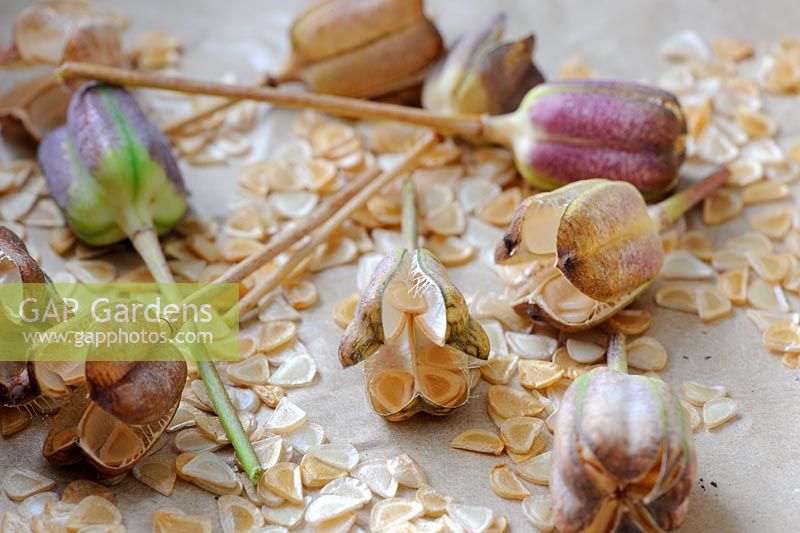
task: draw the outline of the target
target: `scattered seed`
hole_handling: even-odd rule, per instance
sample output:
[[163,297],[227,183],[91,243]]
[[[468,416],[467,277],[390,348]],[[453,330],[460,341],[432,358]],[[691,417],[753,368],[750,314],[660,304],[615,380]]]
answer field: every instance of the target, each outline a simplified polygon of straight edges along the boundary
[[784,353],[800,353],[800,329],[797,324],[790,322],[780,322],[767,327],[762,336],[762,342],[768,349]]
[[748,289],[747,297],[750,304],[759,309],[769,311],[789,312],[790,308],[783,291],[780,286],[770,284],[760,279],[752,283]]
[[558,341],[550,337],[542,335],[534,335],[509,331],[505,333],[505,338],[511,351],[515,354],[526,359],[532,359],[549,360],[558,346]]
[[679,311],[696,314],[697,310],[696,298],[692,289],[683,285],[664,285],[656,292],[655,301],[658,306]]
[[635,368],[646,371],[654,371],[661,370],[666,366],[668,357],[666,350],[660,342],[652,337],[642,336],[628,343],[626,347],[627,356],[629,365]]
[[742,212],[744,205],[742,197],[731,191],[722,189],[705,199],[703,205],[703,222],[707,225],[719,225],[735,218]]
[[356,467],[352,473],[353,477],[366,483],[370,490],[376,494],[384,498],[392,498],[396,495],[398,488],[398,483],[389,470],[386,461],[377,459],[363,462]]
[[775,201],[784,199],[789,196],[789,190],[786,184],[774,181],[762,181],[751,184],[744,188],[742,195],[742,200],[745,205],[750,205]]
[[703,420],[707,428],[712,429],[717,427],[731,420],[737,414],[735,402],[729,398],[722,397],[709,400],[703,406]]
[[522,500],[531,495],[530,491],[528,490],[516,474],[508,465],[495,465],[490,472],[490,485],[493,491],[499,496],[507,499]]
[[748,318],[755,324],[759,331],[764,332],[770,325],[786,322],[796,324],[800,323],[800,314],[795,313],[748,309],[747,314]]
[[699,280],[709,279],[714,276],[714,272],[712,268],[689,252],[681,250],[668,253],[665,257],[660,275],[666,279]]
[[720,398],[727,396],[727,391],[725,387],[721,386],[703,384],[695,381],[684,381],[682,385],[683,394],[688,402],[696,406],[701,407],[707,402],[713,399]]
[[537,455],[517,464],[517,472],[520,477],[527,481],[540,485],[549,485],[550,472],[552,460],[550,451]]
[[[284,397],[280,401],[272,415],[265,425],[267,430],[280,435],[289,434],[303,426],[307,421],[307,416],[305,412],[291,401],[288,397]],[[299,504],[299,500],[294,502]]]
[[270,507],[266,505],[261,508],[262,513],[265,519],[269,523],[291,529],[295,529],[302,523],[306,508],[311,503],[311,496],[306,496],[302,503],[297,505],[289,503],[274,507]]
[[480,371],[483,379],[492,384],[507,385],[513,376],[519,359],[517,356],[506,356],[492,358],[485,364],[480,367]]
[[555,526],[553,520],[550,496],[546,494],[535,494],[525,499],[522,504],[523,513],[531,523],[542,531],[549,531],[553,530]]
[[500,427],[500,437],[503,443],[508,450],[519,454],[529,453],[533,445],[536,438],[542,431],[544,424],[540,418],[518,416],[505,419]]
[[453,448],[488,454],[499,455],[503,452],[504,444],[497,435],[489,431],[477,429],[464,430],[451,441],[450,446]]
[[472,505],[449,503],[447,506],[447,514],[463,528],[467,531],[486,531],[494,520],[494,515],[492,510],[485,507]]
[[352,320],[354,315],[357,302],[359,297],[359,293],[354,293],[342,300],[333,307],[333,320],[340,328],[346,328]]
[[387,531],[394,527],[412,520],[423,515],[424,511],[422,504],[414,500],[403,498],[396,498],[392,497],[388,499],[380,501],[373,506],[370,515],[370,531]]
[[170,496],[174,490],[177,474],[174,462],[171,457],[161,456],[149,456],[141,459],[134,467],[132,471],[133,476],[139,481],[149,486],[164,496]]
[[492,408],[496,413],[504,419],[514,416],[535,416],[543,410],[544,406],[535,398],[530,394],[521,390],[501,385],[491,385],[488,391],[488,406]]
[[32,495],[52,489],[55,485],[55,481],[45,477],[31,470],[25,469],[13,468],[6,471],[3,480],[3,488],[9,498],[13,501],[19,502]]
[[745,267],[734,270],[730,270],[719,275],[717,282],[717,287],[734,305],[743,305],[747,300],[747,292],[749,273],[749,269]]
[[753,270],[765,281],[771,283],[777,283],[784,279],[789,272],[790,264],[789,257],[784,254],[765,253],[767,254],[757,254],[753,252],[747,252],[747,257]]
[[559,381],[564,376],[564,369],[550,361],[532,360],[527,360],[523,359],[518,362],[518,372],[521,386],[530,389],[541,389],[549,387]]
[[66,527],[71,531],[75,531],[93,526],[114,525],[118,525],[122,524],[122,517],[118,509],[110,502],[106,499],[100,496],[90,495],[85,498],[70,512],[66,522]]

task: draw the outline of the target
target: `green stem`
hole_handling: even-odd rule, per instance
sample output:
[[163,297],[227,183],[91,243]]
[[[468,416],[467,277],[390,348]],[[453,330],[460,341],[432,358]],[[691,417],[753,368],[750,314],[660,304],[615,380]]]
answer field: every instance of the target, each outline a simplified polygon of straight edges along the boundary
[[624,334],[620,333],[612,333],[609,337],[607,345],[607,364],[608,368],[621,372],[626,373],[628,372],[626,347],[626,339]]
[[730,170],[724,166],[718,169],[711,175],[655,205],[652,209],[652,216],[659,222],[660,231],[665,229],[680,218],[686,212],[698,203],[715,192],[729,178]]
[[406,248],[410,251],[416,250],[418,246],[418,219],[414,184],[410,177],[405,180],[402,189],[402,211],[401,226]]
[[[209,360],[205,347],[201,344],[193,344],[189,347],[210,399],[241,464],[243,469],[253,483],[256,484],[262,472],[261,465],[249,439],[243,428],[228,394],[213,362]],[[183,298],[178,290],[173,276],[161,249],[157,234],[152,227],[132,229],[129,234],[135,248],[169,300],[174,303],[181,302]]]

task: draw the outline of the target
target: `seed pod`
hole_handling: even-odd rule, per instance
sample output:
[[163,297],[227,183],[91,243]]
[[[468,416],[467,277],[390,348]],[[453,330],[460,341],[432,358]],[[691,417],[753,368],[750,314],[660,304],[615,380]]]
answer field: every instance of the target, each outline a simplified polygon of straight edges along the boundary
[[558,531],[611,531],[635,526],[644,531],[676,529],[684,522],[688,508],[688,498],[696,477],[696,459],[690,429],[680,402],[660,379],[643,376],[632,376],[606,368],[598,368],[577,378],[567,390],[562,400],[555,432],[550,483],[553,517]]
[[616,181],[626,181],[634,185],[648,198],[661,197],[677,184],[677,171],[683,161],[686,124],[677,99],[670,93],[648,86],[624,82],[579,80],[548,83],[539,85],[528,93],[517,111],[496,121],[497,131],[513,145],[519,169],[524,177],[540,188],[550,190],[575,181],[598,177]]
[[[276,77],[277,81],[299,80],[305,82],[312,91],[365,98],[374,98],[414,86],[419,86],[430,67],[440,55],[443,48],[442,40],[435,26],[424,16],[422,0],[381,0],[370,2],[355,0],[331,0],[316,2],[295,20],[290,31],[292,52],[283,69]],[[407,53],[413,47],[414,53]]]
[[47,135],[39,146],[38,157],[40,165],[56,202],[64,209],[68,222],[82,242],[92,245],[105,245],[121,240],[143,228],[153,226],[160,235],[168,232],[186,210],[186,194],[181,175],[166,138],[146,117],[132,96],[122,88],[90,83],[81,87],[72,98],[67,115],[67,124]]
[[424,82],[422,99],[423,107],[435,111],[454,113],[484,113],[495,114],[508,113],[515,110],[529,89],[545,80],[531,60],[534,44],[534,35],[509,43],[500,42],[504,32],[506,19],[505,14],[497,14],[461,38],[449,51],[447,57],[437,64]]

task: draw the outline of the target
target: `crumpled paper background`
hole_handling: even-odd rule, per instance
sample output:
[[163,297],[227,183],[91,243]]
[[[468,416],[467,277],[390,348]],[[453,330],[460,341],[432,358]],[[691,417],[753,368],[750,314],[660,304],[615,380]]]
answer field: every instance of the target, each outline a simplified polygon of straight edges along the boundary
[[[682,531],[789,531],[800,523],[800,456],[795,450],[800,437],[800,371],[790,371],[760,345],[760,336],[740,308],[732,318],[705,326],[695,316],[654,308],[652,289],[637,304],[653,312],[653,325],[648,334],[664,342],[671,357],[662,377],[676,388],[685,378],[726,386],[739,408],[739,418],[717,430],[696,433],[700,480],[692,495],[689,517]],[[507,35],[515,37],[531,31],[537,33],[536,59],[546,76],[554,79],[562,62],[578,54],[601,76],[651,81],[667,66],[657,53],[660,42],[677,31],[692,28],[708,40],[721,36],[749,39],[762,47],[786,36],[799,36],[794,1],[766,0],[755,5],[728,0],[608,1],[502,0],[490,4],[473,0],[429,0],[428,10],[449,42],[499,9],[509,14]],[[323,272],[317,279],[321,301],[304,314],[299,336],[316,359],[320,376],[314,386],[290,392],[292,399],[308,412],[310,420],[325,426],[330,441],[352,442],[365,459],[382,458],[406,451],[422,465],[431,485],[468,503],[488,506],[507,517],[513,531],[532,531],[517,502],[500,499],[489,489],[490,467],[507,459],[451,450],[448,442],[466,428],[494,428],[486,413],[485,383],[478,388],[469,404],[447,418],[419,416],[400,424],[387,423],[371,412],[365,399],[361,369],[341,370],[335,352],[341,331],[330,319],[331,306],[357,288],[353,265]],[[161,29],[178,37],[186,47],[180,69],[194,76],[215,78],[232,71],[242,80],[256,80],[257,74],[279,65],[286,51],[286,30],[294,14],[310,2],[280,2],[276,0],[174,0],[170,2],[101,1],[130,15],[131,25],[124,37],[128,43],[145,30]],[[130,478],[113,490],[129,531],[151,530],[151,511],[160,505],[175,505],[189,512],[211,515],[219,529],[213,496],[180,481],[173,497],[164,497]],[[226,167],[183,167],[194,210],[205,215],[223,217],[235,192],[236,163]],[[9,467],[29,467],[65,482],[82,472],[74,469],[53,470],[39,455],[47,421],[40,419],[28,430],[8,440],[0,440],[0,476]],[[288,137],[287,132],[293,113],[271,110],[255,131],[256,146],[251,158],[263,158]],[[780,144],[785,148],[800,138],[800,97],[767,98],[767,108],[780,120]],[[450,271],[455,283],[464,288],[489,290],[498,283],[478,260]],[[9,41],[13,16],[31,2],[4,0],[0,6],[0,42]],[[716,246],[747,228],[744,217],[711,232]],[[49,271],[58,270],[60,261],[46,244],[46,232],[32,232]],[[6,90],[15,82],[31,75],[30,70],[0,73],[0,89]],[[0,143],[0,160],[32,155],[19,147]],[[0,513],[14,505],[0,496]],[[700,220],[693,212],[690,225]]]

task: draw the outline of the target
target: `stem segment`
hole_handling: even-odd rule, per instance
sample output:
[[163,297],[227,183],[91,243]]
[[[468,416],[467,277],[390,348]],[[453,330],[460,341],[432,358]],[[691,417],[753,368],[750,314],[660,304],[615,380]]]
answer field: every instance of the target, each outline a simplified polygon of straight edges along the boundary
[[304,93],[293,93],[274,89],[196,80],[189,78],[82,63],[67,62],[55,71],[60,78],[81,78],[92,79],[118,85],[153,88],[195,94],[226,97],[235,100],[247,99],[275,104],[291,108],[308,108],[343,117],[406,122],[428,127],[445,133],[480,138],[484,136],[486,118],[478,115],[461,114],[451,115],[402,106],[329,95]]
[[[244,430],[213,362],[209,361],[203,345],[194,344],[189,347],[193,353],[198,369],[209,396],[243,469],[253,483],[256,484],[261,474],[261,465]],[[171,302],[179,302],[183,299],[175,284],[176,283],[161,249],[155,230],[151,227],[132,229],[129,234],[134,247],[140,255],[148,268]]]
[[628,373],[626,346],[626,339],[624,334],[616,332],[611,334],[609,337],[607,345],[607,364],[608,368],[619,371],[619,372]]
[[414,185],[411,176],[405,180],[402,190],[402,211],[401,228],[407,250],[412,251],[418,247],[418,219],[415,192]]
[[678,220],[681,216],[698,203],[715,192],[727,179],[730,175],[730,171],[727,167],[723,166],[707,177],[684,190],[662,201],[651,208],[651,216],[660,224],[659,231],[663,230]]

